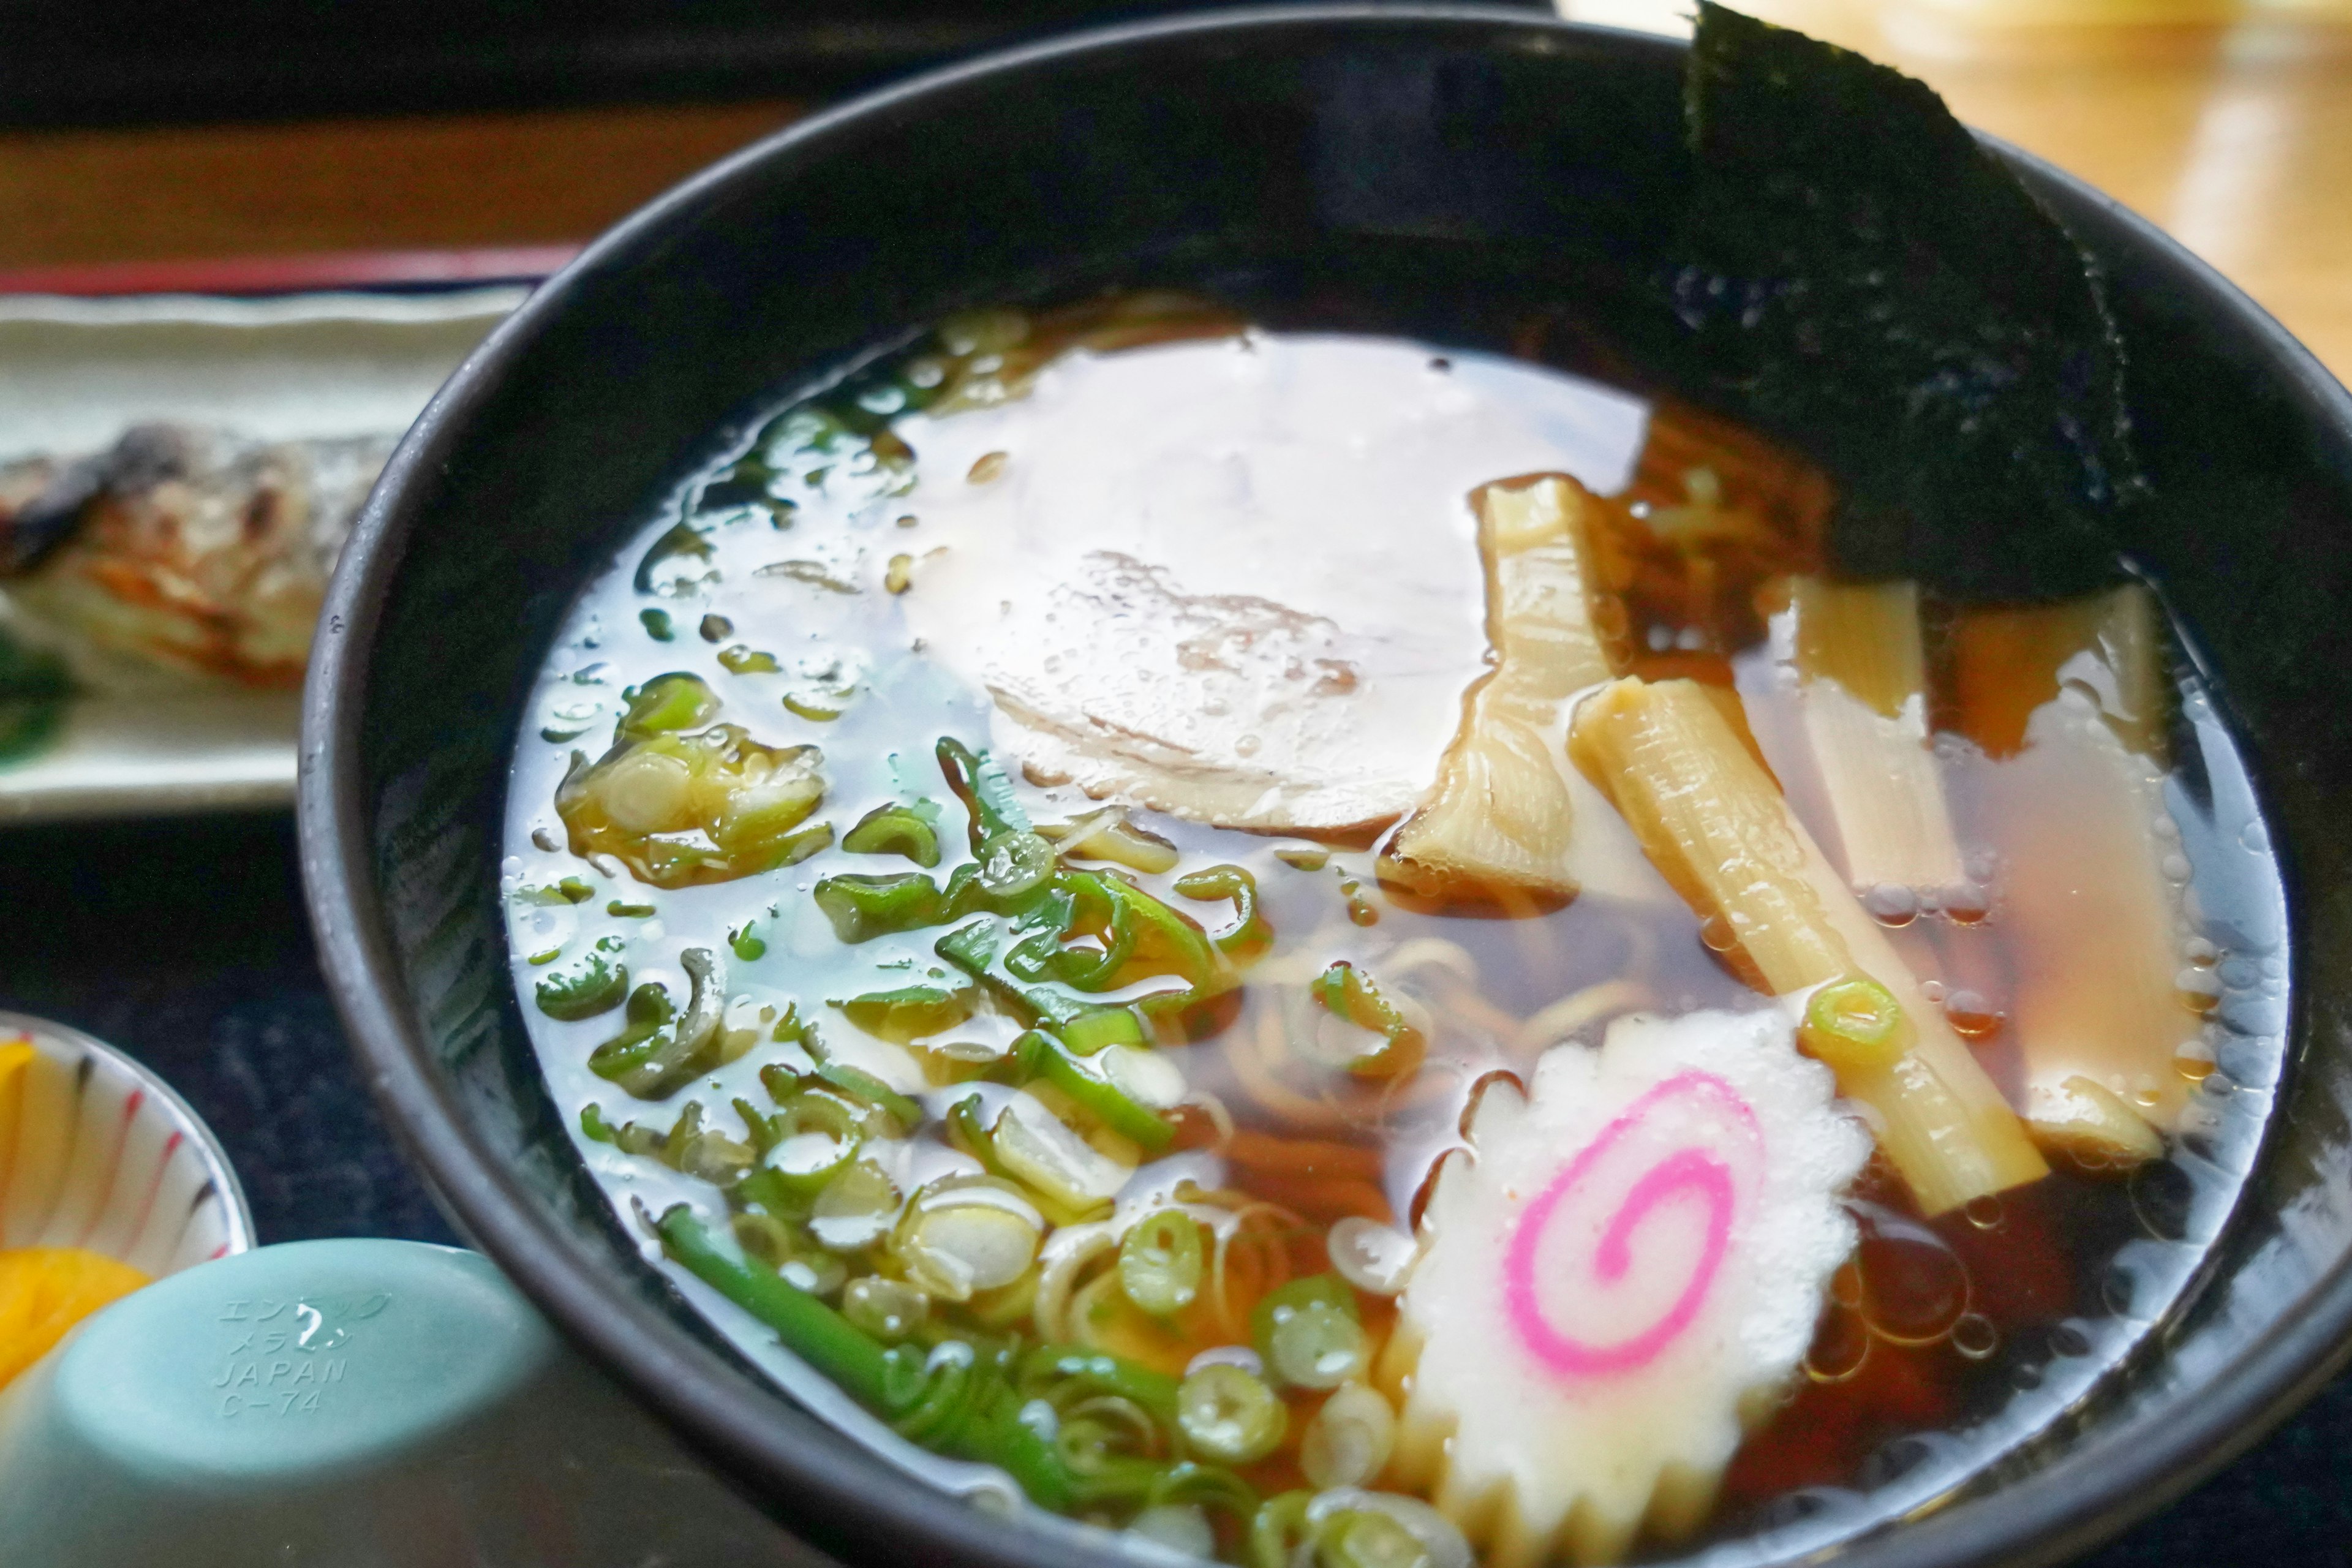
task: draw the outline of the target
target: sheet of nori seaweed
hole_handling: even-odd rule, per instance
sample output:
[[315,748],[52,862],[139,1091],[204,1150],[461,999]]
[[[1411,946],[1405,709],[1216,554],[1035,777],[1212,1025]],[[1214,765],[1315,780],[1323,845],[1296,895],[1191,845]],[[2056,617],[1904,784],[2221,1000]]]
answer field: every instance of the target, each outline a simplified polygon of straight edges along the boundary
[[2057,220],[1958,122],[1927,85],[1848,51],[1703,2],[1685,89],[1695,185],[1672,296],[1711,377],[1741,413],[1812,455],[1838,477],[1842,495],[1829,542],[1833,568],[1856,576],[1913,576],[1957,598],[2022,600],[2083,592],[2114,580],[2124,522],[2143,489],[2124,401],[2124,353],[2095,269]]

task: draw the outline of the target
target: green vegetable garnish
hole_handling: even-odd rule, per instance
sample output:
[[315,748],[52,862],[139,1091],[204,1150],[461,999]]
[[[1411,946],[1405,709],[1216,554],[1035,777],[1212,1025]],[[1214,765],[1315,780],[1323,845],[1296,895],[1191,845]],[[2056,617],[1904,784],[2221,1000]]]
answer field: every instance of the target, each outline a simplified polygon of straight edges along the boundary
[[1248,1463],[1273,1452],[1288,1430],[1286,1408],[1265,1382],[1238,1365],[1214,1362],[1185,1376],[1179,1394],[1179,1425],[1189,1445],[1208,1458],[1230,1463]]
[[1173,889],[1185,898],[1203,900],[1230,900],[1234,909],[1234,924],[1213,939],[1216,949],[1235,965],[1247,965],[1264,955],[1273,944],[1273,929],[1258,913],[1258,894],[1254,876],[1242,867],[1225,863],[1177,878]]
[[797,717],[814,722],[827,722],[838,719],[845,709],[842,706],[834,706],[822,703],[788,692],[782,698],[782,705]]
[[551,887],[529,887],[520,889],[516,895],[517,902],[534,905],[582,904],[593,897],[594,889],[591,885],[576,877],[566,877]]
[[778,673],[781,668],[773,656],[739,644],[723,649],[717,655],[719,662],[732,674]]
[[692,730],[708,722],[720,710],[720,700],[699,677],[685,672],[674,672],[656,677],[625,693],[629,704],[619,727],[621,738],[640,739],[657,734]]
[[941,854],[933,821],[925,817],[919,808],[893,804],[875,808],[861,818],[842,839],[842,849],[856,854],[898,854],[927,868],[938,866]]
[[1886,1068],[1900,1060],[1912,1045],[1913,1028],[1895,998],[1882,985],[1866,976],[1857,975],[1822,984],[1810,997],[1799,1036],[1801,1044],[1811,1054],[1838,1071]]
[[1359,1077],[1394,1078],[1411,1070],[1420,1062],[1425,1047],[1425,1037],[1393,1004],[1385,999],[1370,977],[1344,960],[1331,963],[1314,982],[1310,993],[1318,1004],[1333,1015],[1380,1036],[1380,1044],[1349,1058],[1343,1065],[1349,1072]]
[[592,952],[570,968],[545,975],[537,982],[534,990],[537,1005],[543,1014],[562,1021],[575,1021],[597,1016],[620,1005],[628,994],[628,974],[625,966],[609,963],[602,954]]
[[577,752],[555,798],[576,854],[613,854],[641,881],[668,889],[725,881],[794,864],[832,843],[830,824],[802,825],[823,799],[822,754],[815,747],[771,747],[752,740],[740,725],[719,724],[689,735],[674,729],[709,718],[708,689],[691,676],[653,683],[635,696],[615,746],[593,765]]
[[819,1090],[804,1090],[785,1099],[775,1114],[764,1119],[766,1133],[775,1140],[759,1173],[751,1181],[772,1182],[782,1189],[782,1202],[770,1202],[770,1207],[785,1206],[791,1200],[814,1196],[856,1157],[866,1135],[861,1110],[836,1096]]
[[1315,1389],[1335,1388],[1363,1372],[1370,1346],[1358,1317],[1358,1307],[1352,1290],[1335,1275],[1326,1274],[1293,1281],[1265,1295],[1252,1310],[1253,1342],[1270,1373],[1286,1384]]
[[646,631],[654,640],[664,642],[674,640],[675,635],[674,622],[668,613],[661,609],[649,607],[639,611],[639,619]]
[[1057,864],[1051,846],[1037,834],[1025,830],[1006,830],[992,835],[978,847],[979,862],[977,882],[992,898],[1003,901],[1017,900],[1043,884]]
[[887,1113],[898,1122],[901,1131],[919,1126],[924,1119],[919,1104],[908,1097],[896,1091],[873,1075],[845,1063],[825,1061],[817,1068],[816,1076],[863,1102]]
[[755,927],[748,921],[743,926],[728,933],[728,940],[731,950],[739,960],[749,963],[764,956],[767,947],[766,942],[755,934]]
[[0,631],[0,761],[10,761],[39,751],[56,732],[74,688],[64,662],[47,650],[27,647],[11,635]]
[[1199,1222],[1180,1208],[1161,1208],[1145,1216],[1129,1228],[1120,1244],[1118,1264],[1121,1289],[1139,1309],[1156,1315],[1171,1314],[1190,1305],[1196,1298],[1203,1276],[1204,1254]]
[[942,737],[936,745],[936,757],[950,790],[965,806],[970,816],[970,845],[976,854],[991,837],[1002,833],[1028,832],[1032,827],[1005,775],[983,754],[976,754],[953,737]]
[[713,556],[713,549],[709,540],[689,525],[682,522],[674,526],[659,537],[642,557],[634,577],[634,585],[640,594],[656,592],[656,573],[665,563],[682,557],[691,557],[707,563]]
[[812,895],[843,942],[856,944],[884,934],[893,934],[937,924],[947,916],[947,904],[935,882],[919,872],[880,877],[851,874],[819,880]]
[[[1070,1047],[1040,1030],[1029,1030],[1015,1042],[1013,1058],[1023,1081],[1038,1077],[1056,1086],[1085,1110],[1100,1119],[1105,1124],[1150,1151],[1161,1150],[1173,1139],[1175,1129],[1157,1111],[1137,1100]],[[1103,1041],[1096,1047],[1097,1053],[1108,1046],[1139,1044],[1140,1027],[1134,1026],[1135,1041]],[[1133,1026],[1133,1016],[1121,1009],[1115,1014],[1095,1015],[1121,1016]]]
[[852,1024],[867,1033],[902,1046],[922,1037],[937,1034],[964,1022],[975,1013],[980,1000],[979,987],[967,985],[951,990],[928,985],[918,985],[862,995],[836,1005]]

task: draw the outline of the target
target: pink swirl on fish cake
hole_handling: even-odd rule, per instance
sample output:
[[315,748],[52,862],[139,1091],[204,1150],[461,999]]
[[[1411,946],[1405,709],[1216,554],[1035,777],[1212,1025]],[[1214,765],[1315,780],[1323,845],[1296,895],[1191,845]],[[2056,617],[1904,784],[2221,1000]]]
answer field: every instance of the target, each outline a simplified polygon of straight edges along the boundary
[[1596,1343],[1574,1336],[1551,1321],[1538,1298],[1536,1279],[1538,1248],[1564,1202],[1578,1197],[1603,1159],[1673,1100],[1688,1098],[1709,1104],[1752,1160],[1761,1158],[1761,1132],[1751,1107],[1729,1083],[1711,1074],[1690,1069],[1663,1081],[1629,1106],[1563,1169],[1527,1207],[1507,1250],[1504,1264],[1505,1314],[1524,1345],[1554,1373],[1565,1377],[1592,1377],[1636,1371],[1651,1363],[1688,1329],[1700,1311],[1727,1257],[1739,1194],[1737,1173],[1720,1152],[1685,1142],[1639,1175],[1603,1228],[1591,1258],[1591,1273],[1603,1287],[1622,1280],[1632,1267],[1634,1235],[1658,1208],[1693,1195],[1705,1206],[1706,1230],[1689,1278],[1672,1304],[1649,1326],[1612,1342]]

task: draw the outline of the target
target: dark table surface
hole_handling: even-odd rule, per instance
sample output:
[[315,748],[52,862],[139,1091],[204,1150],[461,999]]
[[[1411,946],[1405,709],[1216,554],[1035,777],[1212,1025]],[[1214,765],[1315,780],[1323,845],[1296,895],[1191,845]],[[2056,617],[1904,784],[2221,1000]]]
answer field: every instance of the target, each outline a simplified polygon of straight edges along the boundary
[[[301,904],[291,818],[264,816],[0,830],[0,905],[11,939],[0,968],[0,1004],[81,1027],[148,1062],[173,1083],[218,1134],[241,1177],[263,1242],[368,1234],[454,1244],[456,1238],[394,1143],[354,1068],[317,963]],[[2183,1568],[2259,1563],[2278,1568],[2352,1563],[2352,1377],[2347,1377],[2197,1492],[2088,1559],[2083,1568]]]

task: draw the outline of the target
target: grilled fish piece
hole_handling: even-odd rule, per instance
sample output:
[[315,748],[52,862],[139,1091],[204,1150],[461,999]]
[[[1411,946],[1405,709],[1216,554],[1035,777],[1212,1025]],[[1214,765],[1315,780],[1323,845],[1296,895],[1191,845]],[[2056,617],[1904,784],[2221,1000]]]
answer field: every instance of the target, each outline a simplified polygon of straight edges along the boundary
[[9,598],[28,619],[51,630],[73,653],[94,649],[255,687],[298,687],[326,584],[350,525],[397,439],[393,434],[266,443],[214,429],[152,423],[132,427],[107,452],[70,463],[37,457],[0,468],[0,568]]

